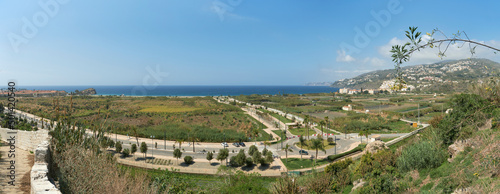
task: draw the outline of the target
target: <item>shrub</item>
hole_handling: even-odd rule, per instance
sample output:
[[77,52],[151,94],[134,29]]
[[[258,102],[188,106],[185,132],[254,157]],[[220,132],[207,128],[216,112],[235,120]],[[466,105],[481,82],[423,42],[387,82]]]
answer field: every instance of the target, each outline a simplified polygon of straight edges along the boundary
[[237,156],[236,158],[236,156],[232,156],[231,158],[230,156],[229,163],[230,165],[234,167],[236,167],[240,166],[236,161]]
[[117,153],[121,153],[122,149],[122,146],[120,142],[116,142],[115,147],[116,147],[116,151]]
[[[235,163],[236,165],[234,166],[241,166],[245,164],[246,160],[246,156],[243,149],[240,149],[239,153],[235,156],[234,161],[235,159]],[[233,158],[232,156],[231,160]]]
[[186,164],[190,164],[194,163],[194,161],[192,157],[190,156],[186,156],[184,157],[184,161]]
[[127,147],[126,149],[124,149],[122,153],[123,155],[123,157],[128,157],[130,155],[130,151]]
[[179,150],[178,148],[174,150],[173,155],[177,160],[182,157],[182,151],[181,153],[180,148]]
[[142,142],[140,148],[141,153],[145,154],[144,155],[144,157],[147,151],[148,150],[147,145],[145,142]]
[[401,156],[397,160],[397,165],[400,171],[405,172],[415,169],[420,169],[433,168],[437,167],[444,161],[446,157],[446,153],[442,150],[436,147],[433,143],[427,141],[423,141],[412,145],[403,150]]
[[254,152],[259,150],[257,148],[255,145],[251,145],[249,148],[248,153],[250,156],[253,156]]
[[253,161],[252,157],[247,157],[246,160],[246,166],[249,167],[253,165]]
[[465,139],[469,137],[473,132],[477,130],[477,127],[482,126],[487,118],[489,113],[492,111],[492,107],[488,101],[481,97],[477,95],[473,94],[462,94],[458,95],[455,95],[450,101],[453,111],[441,120],[437,126],[440,130],[440,137],[445,145],[449,145],[453,143],[456,139]]
[[131,154],[135,154],[133,153],[137,152],[137,145],[136,144],[132,144],[131,149]]
[[258,150],[254,152],[252,156],[253,160],[254,163],[257,164],[262,162],[262,156],[261,154]]

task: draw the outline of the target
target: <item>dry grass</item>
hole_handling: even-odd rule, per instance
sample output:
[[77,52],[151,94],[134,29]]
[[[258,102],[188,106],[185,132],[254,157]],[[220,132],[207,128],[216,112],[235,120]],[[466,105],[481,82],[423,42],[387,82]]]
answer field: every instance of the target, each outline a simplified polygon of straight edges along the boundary
[[185,112],[189,112],[199,110],[203,109],[202,108],[186,107],[177,107],[159,106],[152,106],[154,107],[149,107],[139,110],[139,112],[146,112],[165,113],[174,113]]
[[144,174],[140,174],[133,176],[127,174],[124,170],[120,170],[113,159],[105,154],[97,154],[91,151],[83,149],[79,147],[72,147],[60,154],[55,154],[54,158],[57,162],[58,171],[57,172],[59,184],[61,185],[61,191],[64,193],[156,193],[154,190],[149,188],[150,182],[149,178]]

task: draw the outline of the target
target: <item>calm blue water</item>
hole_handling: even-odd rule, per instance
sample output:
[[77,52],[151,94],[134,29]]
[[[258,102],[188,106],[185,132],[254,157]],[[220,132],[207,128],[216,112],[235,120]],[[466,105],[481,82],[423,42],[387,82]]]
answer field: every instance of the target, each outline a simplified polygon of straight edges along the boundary
[[339,88],[334,88],[326,86],[159,86],[155,87],[133,86],[19,86],[18,89],[55,90],[63,90],[67,92],[72,92],[76,90],[83,90],[89,88],[95,88],[98,95],[121,95],[123,94],[129,96],[217,96],[222,95],[226,96],[229,95],[233,96],[240,95],[263,94],[269,94],[273,95],[279,92],[282,94],[296,94],[337,92]]

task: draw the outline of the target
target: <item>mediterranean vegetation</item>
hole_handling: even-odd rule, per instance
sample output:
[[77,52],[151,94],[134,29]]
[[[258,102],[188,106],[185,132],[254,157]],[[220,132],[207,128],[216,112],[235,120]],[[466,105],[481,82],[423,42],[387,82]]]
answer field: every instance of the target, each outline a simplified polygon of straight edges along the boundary
[[263,131],[264,125],[253,118],[245,114],[239,107],[216,102],[212,97],[179,98],[173,97],[118,97],[108,96],[102,97],[92,96],[76,96],[70,97],[24,98],[18,109],[55,121],[61,118],[70,118],[76,126],[90,129],[94,129],[98,126],[104,126],[107,132],[138,137],[147,137],[154,136],[159,139],[176,140],[195,140],[203,142],[238,142],[257,136],[257,140],[270,140],[271,136]]

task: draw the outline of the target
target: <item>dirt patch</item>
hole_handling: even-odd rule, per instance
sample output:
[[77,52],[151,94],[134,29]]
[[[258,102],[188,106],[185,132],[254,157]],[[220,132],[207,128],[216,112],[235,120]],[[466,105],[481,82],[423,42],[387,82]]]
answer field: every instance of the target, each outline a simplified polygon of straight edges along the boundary
[[[27,171],[22,177],[20,181],[20,188],[23,192],[28,194],[31,193],[31,186],[30,177],[31,171]],[[29,156],[28,154],[28,162],[29,166],[33,166],[34,164],[34,154],[30,154]]]
[[419,172],[416,170],[414,170],[410,172],[410,176],[411,176],[413,180],[415,180],[419,179]]
[[31,193],[30,178],[30,172],[34,162],[34,154],[32,154],[28,151],[22,150],[19,148],[15,148],[15,172],[16,177],[15,182],[13,187],[7,183],[11,180],[6,176],[11,171],[6,169],[10,167],[10,160],[12,159],[8,158],[8,153],[10,149],[8,145],[4,141],[0,147],[0,152],[2,153],[2,157],[0,160],[0,193]]

